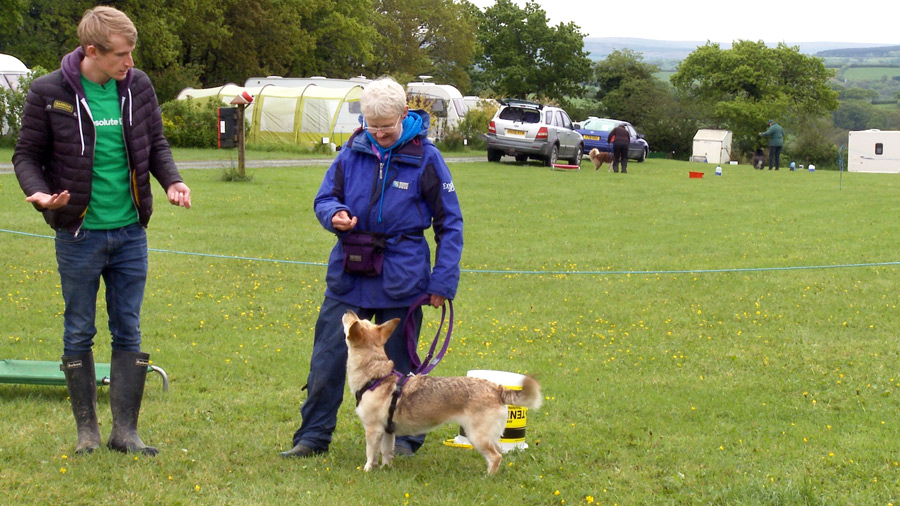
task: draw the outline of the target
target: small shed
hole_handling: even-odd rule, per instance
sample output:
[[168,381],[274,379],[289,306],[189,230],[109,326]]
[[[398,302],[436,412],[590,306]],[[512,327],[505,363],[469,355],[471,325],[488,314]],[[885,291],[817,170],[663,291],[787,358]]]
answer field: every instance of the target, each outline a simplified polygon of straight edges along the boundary
[[693,145],[691,161],[718,164],[726,164],[731,160],[730,156],[732,140],[732,132],[728,130],[700,129],[695,135],[693,139]]
[[900,173],[900,131],[863,130],[865,131],[850,131],[848,145],[848,171],[857,172],[884,173]]

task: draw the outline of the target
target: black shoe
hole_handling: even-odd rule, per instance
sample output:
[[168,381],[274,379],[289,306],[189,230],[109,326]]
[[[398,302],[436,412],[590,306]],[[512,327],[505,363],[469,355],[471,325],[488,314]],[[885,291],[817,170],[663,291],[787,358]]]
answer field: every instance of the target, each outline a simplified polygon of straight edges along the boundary
[[304,458],[324,453],[328,450],[320,450],[314,449],[302,443],[298,443],[291,449],[280,453],[279,456],[286,458]]
[[411,457],[415,455],[415,452],[410,448],[406,446],[400,445],[395,445],[394,452],[395,456],[406,457]]

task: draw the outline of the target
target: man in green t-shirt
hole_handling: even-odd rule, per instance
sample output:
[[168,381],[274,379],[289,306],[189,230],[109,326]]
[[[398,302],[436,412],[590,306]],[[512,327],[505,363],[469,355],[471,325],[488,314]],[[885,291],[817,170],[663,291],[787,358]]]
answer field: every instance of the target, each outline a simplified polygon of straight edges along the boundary
[[146,74],[134,68],[132,56],[138,33],[128,16],[112,7],[99,6],[86,11],[78,27],[80,46],[63,58],[59,69],[34,81],[29,89],[13,161],[17,177],[27,199],[56,231],[56,253],[65,307],[62,364],[78,433],[77,453],[90,453],[100,446],[101,438],[96,410],[96,381],[92,347],[95,334],[96,300],[101,278],[105,285],[112,346],[109,389],[112,426],[107,445],[112,450],[155,455],[158,449],[144,444],[136,430],[150,354],[141,352],[140,313],[148,271],[147,226],[152,212],[151,175],[164,187],[170,204],[190,208],[192,195],[179,174],[162,131],[162,121],[155,92]]

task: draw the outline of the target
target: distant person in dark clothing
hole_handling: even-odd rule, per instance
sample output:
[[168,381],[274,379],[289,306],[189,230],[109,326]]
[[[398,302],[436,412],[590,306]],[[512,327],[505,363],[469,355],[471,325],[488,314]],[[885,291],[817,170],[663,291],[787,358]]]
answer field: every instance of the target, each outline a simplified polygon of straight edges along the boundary
[[769,127],[766,131],[759,134],[761,136],[769,138],[769,170],[772,170],[774,165],[776,171],[780,169],[780,155],[783,147],[784,131],[782,127],[773,119],[770,119],[768,123]]
[[630,142],[630,135],[624,124],[620,124],[611,131],[608,137],[608,143],[613,143],[613,172],[619,173],[619,165],[621,162],[622,173],[627,173],[628,150]]

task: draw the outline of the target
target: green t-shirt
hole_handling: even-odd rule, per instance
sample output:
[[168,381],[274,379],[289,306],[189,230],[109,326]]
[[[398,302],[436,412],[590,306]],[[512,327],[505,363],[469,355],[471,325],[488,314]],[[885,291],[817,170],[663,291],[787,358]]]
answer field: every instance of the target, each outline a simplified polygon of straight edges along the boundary
[[137,223],[138,217],[130,192],[129,174],[116,81],[111,79],[103,85],[96,84],[81,75],[81,82],[84,88],[96,133],[91,197],[82,228],[104,230],[118,228]]

